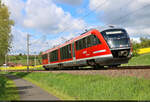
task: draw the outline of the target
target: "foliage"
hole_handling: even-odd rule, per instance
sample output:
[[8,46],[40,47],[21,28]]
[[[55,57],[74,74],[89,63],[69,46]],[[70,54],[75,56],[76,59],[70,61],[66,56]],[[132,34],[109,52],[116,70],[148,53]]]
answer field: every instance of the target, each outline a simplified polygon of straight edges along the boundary
[[3,64],[5,56],[10,49],[10,47],[12,36],[10,33],[11,31],[11,26],[15,23],[11,20],[10,19],[10,14],[7,7],[3,4],[2,5],[1,0],[0,1],[0,64]]
[[132,40],[131,43],[132,41],[133,52],[133,56],[138,56],[138,49],[143,48],[145,48],[150,47],[150,39],[141,37],[140,39],[140,43],[136,43],[138,42]]
[[20,72],[14,74],[16,74],[16,75],[24,78],[36,84],[42,88],[62,99],[66,99],[85,100],[150,100],[150,92],[149,94],[150,88],[150,80],[139,79],[132,77],[108,77],[100,75],[75,75],[62,73],[58,74],[50,73],[32,73],[26,74],[24,77],[24,73]]
[[[26,65],[27,61],[26,63],[27,57],[28,56],[20,54],[18,55],[9,55],[7,56],[8,62],[15,63],[19,64]],[[35,55],[30,55],[29,58],[29,63],[30,65],[34,65],[34,63]],[[41,64],[41,59],[42,59],[40,55],[36,55],[36,64],[39,65]]]
[[6,79],[4,77],[0,76],[0,92],[1,90],[0,94],[1,92],[0,96],[5,92],[6,84]]
[[9,79],[2,75],[0,75],[0,101],[6,101],[15,100],[19,100],[19,94],[16,88],[14,87],[16,87],[13,81]]
[[145,55],[141,55],[132,57],[133,58],[129,60],[128,64],[123,64],[123,66],[141,66],[139,65],[143,66],[146,65],[150,65],[150,54],[143,54]]
[[150,47],[150,39],[141,37],[140,39],[141,43],[141,48],[143,48]]
[[140,48],[140,44],[134,41],[132,41],[133,54],[133,56],[138,56],[138,49]]

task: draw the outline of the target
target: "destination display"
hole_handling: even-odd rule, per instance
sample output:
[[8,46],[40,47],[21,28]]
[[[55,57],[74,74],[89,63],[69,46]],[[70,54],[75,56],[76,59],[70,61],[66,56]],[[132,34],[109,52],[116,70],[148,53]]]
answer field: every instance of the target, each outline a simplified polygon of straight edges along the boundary
[[107,35],[112,34],[122,34],[124,32],[120,31],[112,31],[110,32],[106,32],[106,34],[109,34]]

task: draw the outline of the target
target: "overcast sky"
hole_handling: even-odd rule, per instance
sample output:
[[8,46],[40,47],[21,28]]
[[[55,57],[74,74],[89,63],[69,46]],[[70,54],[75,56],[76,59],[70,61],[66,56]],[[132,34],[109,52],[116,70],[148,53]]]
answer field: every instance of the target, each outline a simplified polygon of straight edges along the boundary
[[150,0],[2,0],[9,8],[10,13],[11,11],[11,19],[15,20],[15,25],[12,29],[12,33],[14,37],[13,40],[11,54],[26,53],[26,38],[27,34],[30,34],[30,54],[39,53],[40,51],[44,51],[55,45],[62,43],[66,40],[70,39],[84,32],[84,30],[90,28],[90,27],[101,26],[113,25],[120,26],[126,29],[132,39],[139,41],[139,37],[150,37],[150,28],[149,30],[150,22]]

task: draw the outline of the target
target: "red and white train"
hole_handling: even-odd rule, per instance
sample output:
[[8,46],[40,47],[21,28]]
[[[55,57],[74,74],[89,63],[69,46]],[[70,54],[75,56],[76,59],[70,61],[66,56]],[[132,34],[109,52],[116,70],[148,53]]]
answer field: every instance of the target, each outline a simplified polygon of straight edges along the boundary
[[105,28],[102,29],[100,28],[91,29],[87,31],[79,36],[74,38],[74,39],[68,41],[63,44],[56,47],[48,50],[42,53],[42,59],[43,67],[47,70],[53,68],[70,68],[74,67],[85,66],[89,65],[92,66],[96,66],[94,67],[95,69],[97,65],[100,69],[100,67],[109,66],[118,66],[125,63],[128,63],[128,60],[131,58],[132,54],[132,48],[129,36],[126,31],[126,30],[122,28],[118,28],[112,26]]

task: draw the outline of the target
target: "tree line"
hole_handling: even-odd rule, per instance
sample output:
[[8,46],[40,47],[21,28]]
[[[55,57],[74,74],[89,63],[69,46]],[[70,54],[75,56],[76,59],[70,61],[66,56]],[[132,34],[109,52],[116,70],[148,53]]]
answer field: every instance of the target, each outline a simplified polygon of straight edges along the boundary
[[[11,63],[18,64],[27,65],[27,55],[23,54],[19,53],[21,54],[15,55],[9,55],[5,58],[7,58],[7,63]],[[42,63],[42,60],[41,55],[29,55],[29,63],[30,65],[34,65],[35,61],[35,58],[36,58],[36,64],[38,65]],[[36,57],[35,57],[35,56],[36,56]]]

